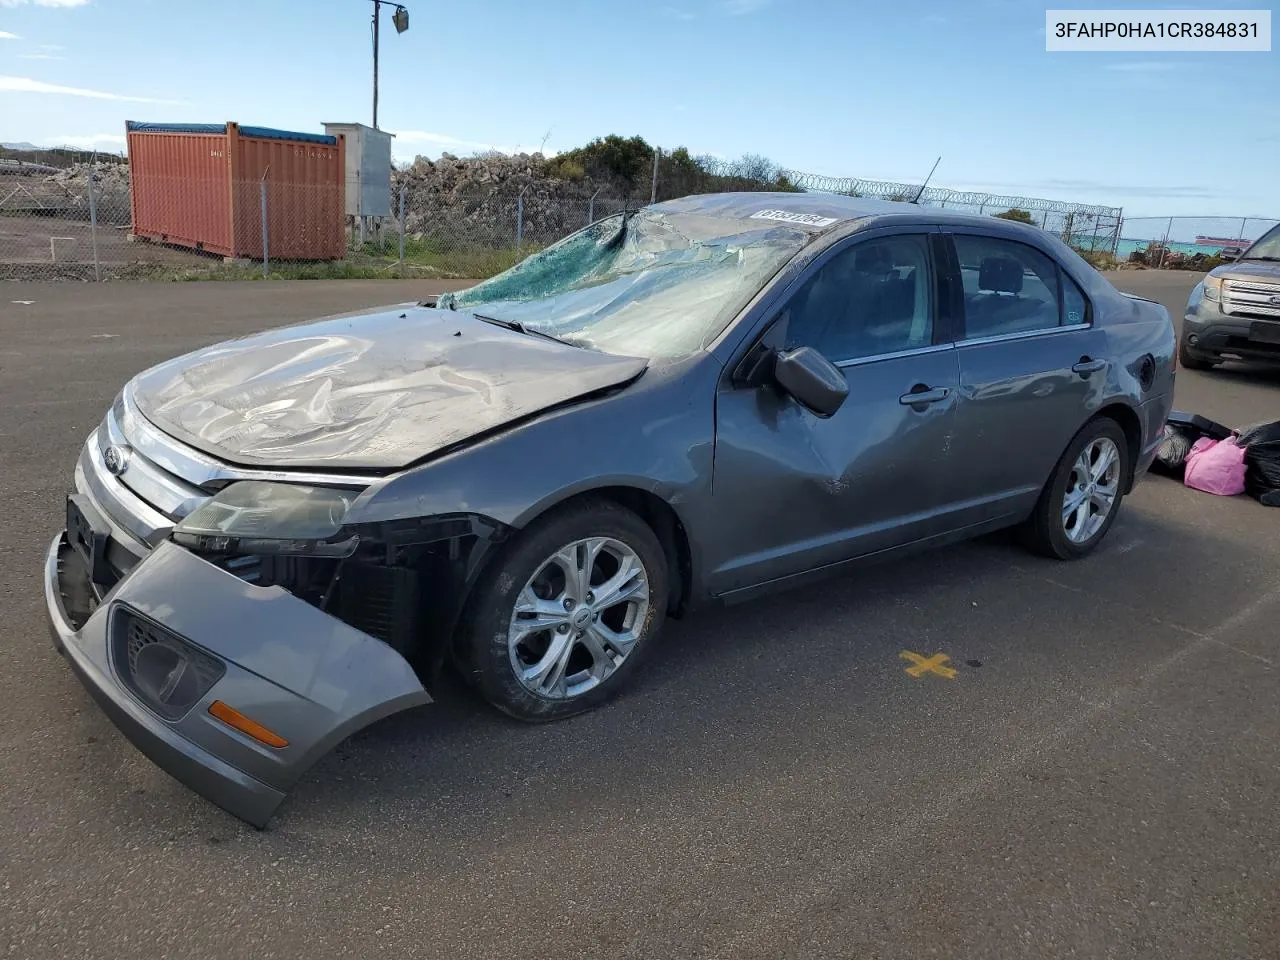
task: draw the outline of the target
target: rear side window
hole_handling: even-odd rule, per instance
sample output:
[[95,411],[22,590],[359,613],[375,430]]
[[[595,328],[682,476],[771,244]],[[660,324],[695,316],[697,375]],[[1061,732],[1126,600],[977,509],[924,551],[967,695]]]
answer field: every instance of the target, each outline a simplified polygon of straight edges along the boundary
[[[969,339],[1016,334],[1061,326],[1059,305],[1059,270],[1053,260],[1031,246],[1000,238],[958,234],[953,237],[962,275],[964,298],[965,335]],[[1083,296],[1076,287],[1077,310],[1083,314]]]
[[1060,272],[1063,288],[1063,325],[1076,325],[1088,322],[1088,303],[1080,287],[1064,272]]

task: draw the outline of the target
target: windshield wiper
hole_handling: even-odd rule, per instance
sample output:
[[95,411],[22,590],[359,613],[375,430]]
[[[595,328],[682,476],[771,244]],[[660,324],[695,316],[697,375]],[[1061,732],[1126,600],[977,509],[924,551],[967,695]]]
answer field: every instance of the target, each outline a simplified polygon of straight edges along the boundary
[[1265,255],[1242,257],[1239,260],[1253,260],[1271,262],[1280,262],[1280,257]]
[[503,327],[510,330],[527,335],[541,337],[559,343],[576,347],[581,347],[582,345],[556,336],[541,330],[527,326],[519,321],[497,318],[472,312],[473,316],[484,322]]

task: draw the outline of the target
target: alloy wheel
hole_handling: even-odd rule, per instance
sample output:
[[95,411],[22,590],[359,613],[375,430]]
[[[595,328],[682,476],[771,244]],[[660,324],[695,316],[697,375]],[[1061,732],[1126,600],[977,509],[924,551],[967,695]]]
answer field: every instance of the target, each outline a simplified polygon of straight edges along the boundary
[[514,674],[525,689],[542,697],[561,700],[576,697],[602,684],[622,665],[640,639],[649,611],[649,575],[635,550],[615,538],[595,537],[571,542],[543,560],[517,596],[508,631],[508,650]]
[[1119,495],[1121,458],[1119,449],[1111,438],[1104,436],[1093,440],[1084,447],[1072,467],[1063,498],[1061,518],[1065,535],[1073,543],[1080,544],[1088,542],[1101,530],[1114,508]]

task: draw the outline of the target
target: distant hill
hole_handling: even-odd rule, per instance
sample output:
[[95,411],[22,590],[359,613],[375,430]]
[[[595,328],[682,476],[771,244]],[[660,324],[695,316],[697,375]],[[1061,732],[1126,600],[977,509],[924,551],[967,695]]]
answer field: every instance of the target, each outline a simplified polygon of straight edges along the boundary
[[20,142],[18,143],[0,143],[0,148],[8,150],[23,151],[31,151],[41,149],[36,146],[28,142]]

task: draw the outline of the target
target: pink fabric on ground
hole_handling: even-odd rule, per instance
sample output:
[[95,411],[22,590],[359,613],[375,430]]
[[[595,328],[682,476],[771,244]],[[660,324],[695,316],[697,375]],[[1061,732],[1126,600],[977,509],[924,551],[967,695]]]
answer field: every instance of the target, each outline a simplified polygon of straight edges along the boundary
[[1202,436],[1193,446],[1187,456],[1184,482],[1186,486],[1216,495],[1231,496],[1243,493],[1245,488],[1245,448],[1236,445],[1234,437],[1220,442]]

